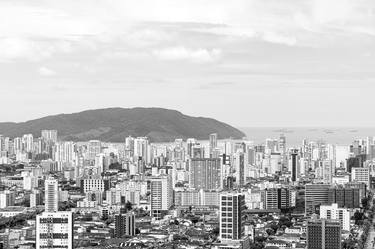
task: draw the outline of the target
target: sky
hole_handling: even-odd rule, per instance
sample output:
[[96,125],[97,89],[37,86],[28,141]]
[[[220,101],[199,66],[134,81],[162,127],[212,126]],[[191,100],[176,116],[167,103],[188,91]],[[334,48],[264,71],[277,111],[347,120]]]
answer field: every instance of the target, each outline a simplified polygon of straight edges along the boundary
[[91,109],[113,107],[160,107],[178,110],[188,115],[211,117],[238,127],[264,126],[277,127],[306,126],[375,126],[373,107],[375,91],[375,1],[371,0],[141,0],[125,0],[0,0],[0,89],[1,121],[24,121],[53,114],[70,113]]

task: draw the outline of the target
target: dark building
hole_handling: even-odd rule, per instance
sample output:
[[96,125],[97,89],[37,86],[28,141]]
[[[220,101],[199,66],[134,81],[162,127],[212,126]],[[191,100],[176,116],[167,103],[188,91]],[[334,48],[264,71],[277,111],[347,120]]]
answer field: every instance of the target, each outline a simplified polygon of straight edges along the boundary
[[282,210],[286,210],[290,208],[291,207],[290,202],[290,190],[285,188],[279,188],[278,191],[278,209]]
[[114,234],[116,238],[120,238],[124,236],[135,236],[135,218],[134,214],[130,213],[121,213],[116,215],[115,216],[115,227]]
[[352,169],[352,168],[359,167],[363,167],[363,163],[366,161],[366,154],[361,154],[347,159],[347,172],[351,173]]
[[328,199],[329,192],[329,188],[332,186],[328,184],[307,184],[305,187],[305,216],[309,216],[315,213],[319,213],[319,209],[320,205],[326,205],[329,203]]
[[265,208],[268,209],[273,209],[286,210],[290,208],[291,208],[290,201],[290,190],[286,188],[271,188],[265,190],[265,204],[266,204]]
[[291,155],[290,153],[291,163],[291,175],[292,177],[291,179],[294,183],[297,179],[297,172],[298,150],[292,150]]
[[348,182],[350,183],[346,183],[345,186],[346,188],[350,188],[359,189],[359,200],[361,200],[365,197],[367,196],[367,187],[365,183],[359,182]]
[[360,189],[358,188],[344,187],[332,187],[329,189],[328,196],[328,204],[337,203],[339,208],[359,208],[360,206]]
[[331,220],[319,219],[321,220],[309,221],[307,227],[307,249],[341,249],[341,225],[339,221]]

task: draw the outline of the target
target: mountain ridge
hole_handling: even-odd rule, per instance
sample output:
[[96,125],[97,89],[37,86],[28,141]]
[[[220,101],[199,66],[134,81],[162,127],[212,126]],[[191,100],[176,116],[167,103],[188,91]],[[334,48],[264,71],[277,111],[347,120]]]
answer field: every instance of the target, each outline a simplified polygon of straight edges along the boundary
[[44,129],[58,129],[59,137],[64,140],[85,141],[95,139],[110,142],[123,142],[125,137],[130,135],[135,137],[142,136],[149,137],[152,142],[165,142],[172,141],[177,138],[181,138],[185,139],[190,137],[198,139],[208,139],[209,134],[213,133],[217,133],[220,139],[232,137],[236,140],[245,136],[243,132],[227,124],[212,118],[200,117],[192,117],[175,110],[154,107],[148,108],[144,107],[128,108],[113,107],[115,108],[92,109],[74,113],[66,114],[65,113],[47,116],[23,122],[8,122],[0,123],[0,134],[11,137],[15,137],[30,133],[36,136],[40,136],[40,131]]

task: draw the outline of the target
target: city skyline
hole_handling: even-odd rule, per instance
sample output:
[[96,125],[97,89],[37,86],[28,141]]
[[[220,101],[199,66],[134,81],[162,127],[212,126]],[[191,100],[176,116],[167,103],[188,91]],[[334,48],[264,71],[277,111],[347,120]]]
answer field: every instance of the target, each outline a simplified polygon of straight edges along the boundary
[[0,123],[0,249],[146,248],[159,249],[187,248],[192,249],[375,249],[375,118],[368,110],[372,107],[375,87],[375,0],[367,0],[96,0],[0,0],[0,103],[2,107]]
[[[189,115],[211,117],[238,127],[277,126],[339,126],[362,127],[375,125],[375,119],[368,115],[367,110],[358,106],[370,106],[374,84],[374,39],[375,3],[368,0],[354,1],[323,0],[300,1],[239,1],[235,4],[224,1],[179,1],[163,0],[156,3],[152,1],[60,1],[7,1],[0,2],[0,58],[3,93],[0,104],[5,105],[12,103],[12,110],[3,110],[2,121],[23,121],[60,113],[70,113],[95,108],[148,106],[176,109]],[[356,113],[361,119],[353,119],[352,113]]]

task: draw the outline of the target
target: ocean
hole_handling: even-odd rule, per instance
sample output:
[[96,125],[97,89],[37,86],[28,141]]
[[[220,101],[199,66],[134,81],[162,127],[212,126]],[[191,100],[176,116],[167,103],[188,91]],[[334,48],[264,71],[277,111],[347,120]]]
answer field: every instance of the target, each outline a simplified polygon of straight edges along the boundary
[[279,138],[280,134],[284,134],[286,137],[287,146],[301,146],[303,138],[309,141],[315,141],[322,140],[328,143],[333,144],[344,145],[348,145],[356,139],[364,139],[370,136],[375,136],[375,128],[365,127],[358,128],[344,127],[336,128],[328,127],[330,128],[316,127],[289,127],[284,128],[268,127],[247,127],[243,128],[238,128],[246,134],[248,140],[253,141],[257,144],[265,143],[266,138]]

